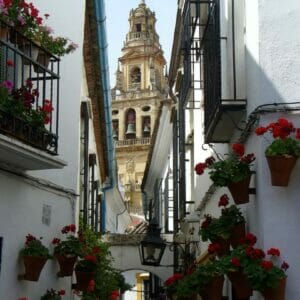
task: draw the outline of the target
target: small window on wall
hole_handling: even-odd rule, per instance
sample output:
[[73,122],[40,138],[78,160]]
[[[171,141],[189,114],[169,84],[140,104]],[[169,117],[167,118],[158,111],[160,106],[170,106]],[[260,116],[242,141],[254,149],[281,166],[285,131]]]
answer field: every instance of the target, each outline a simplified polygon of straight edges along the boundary
[[141,32],[141,24],[136,24],[136,32]]
[[136,67],[132,69],[130,73],[130,85],[131,83],[130,88],[133,89],[140,88],[141,80],[141,71],[139,67]]
[[126,139],[135,139],[136,137],[136,115],[135,110],[131,109],[129,109],[126,114],[126,120],[125,126],[126,130],[125,133]]
[[145,137],[150,137],[151,133],[151,120],[150,116],[145,116],[147,117],[143,117],[142,124],[143,124],[142,131],[142,136]]
[[118,120],[114,120],[112,121],[113,133],[113,139],[115,140],[119,140],[119,122]]

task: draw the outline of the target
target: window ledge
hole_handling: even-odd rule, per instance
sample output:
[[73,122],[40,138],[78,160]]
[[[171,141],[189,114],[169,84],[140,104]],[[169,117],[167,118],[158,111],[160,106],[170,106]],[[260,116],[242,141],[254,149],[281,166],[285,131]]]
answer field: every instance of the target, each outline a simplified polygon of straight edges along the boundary
[[32,170],[55,169],[61,169],[67,165],[66,162],[51,155],[41,150],[34,148],[19,141],[11,137],[0,134],[0,161],[12,165],[21,170]]

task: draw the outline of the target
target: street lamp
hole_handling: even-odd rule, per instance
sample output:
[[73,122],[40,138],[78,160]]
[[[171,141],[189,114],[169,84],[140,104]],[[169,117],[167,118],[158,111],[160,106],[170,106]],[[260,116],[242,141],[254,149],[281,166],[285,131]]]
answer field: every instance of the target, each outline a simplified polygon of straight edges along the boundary
[[141,242],[140,245],[139,249],[141,261],[142,265],[157,266],[159,266],[162,257],[166,246],[166,244],[161,237],[160,234],[161,229],[158,226],[155,219],[152,219],[149,224],[146,235]]

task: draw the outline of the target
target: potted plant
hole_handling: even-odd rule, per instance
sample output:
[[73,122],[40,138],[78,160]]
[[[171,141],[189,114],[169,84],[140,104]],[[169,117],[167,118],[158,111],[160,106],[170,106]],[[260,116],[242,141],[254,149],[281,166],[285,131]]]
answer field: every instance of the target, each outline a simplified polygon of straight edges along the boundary
[[229,238],[231,234],[231,225],[225,219],[221,218],[214,218],[207,214],[205,215],[205,219],[201,224],[199,232],[201,236],[203,241],[207,241],[209,240],[213,243],[209,245],[208,250],[211,253],[217,253],[218,257],[228,253],[230,250],[230,242]]
[[276,123],[271,123],[264,127],[258,127],[255,131],[258,136],[262,136],[268,133],[272,135],[274,139],[266,149],[265,153],[271,174],[271,180],[273,186],[287,186],[289,181],[290,176],[293,169],[300,154],[300,128],[295,128],[292,122],[290,122],[283,118],[279,118]]
[[198,163],[195,167],[195,172],[199,175],[203,174],[205,169],[208,168],[209,170],[209,175],[214,184],[221,187],[225,186],[228,187],[231,193],[236,204],[240,204],[249,202],[249,196],[248,189],[250,181],[251,173],[251,164],[255,159],[254,154],[249,154],[245,155],[245,150],[243,145],[239,143],[232,144],[232,151],[229,153],[224,155],[224,158],[217,154],[217,160],[213,157],[207,158],[204,163]]
[[76,279],[77,279],[76,290],[85,291],[87,291],[90,283],[93,279],[94,278],[97,267],[97,256],[92,254],[86,256],[82,259],[77,262],[75,267]]
[[178,296],[178,299],[185,299],[188,297],[193,297],[196,293],[200,294],[202,299],[207,300],[218,300],[222,298],[222,293],[224,278],[224,272],[219,260],[215,260],[199,266],[190,274],[185,276],[177,285],[175,294]]
[[48,259],[53,258],[49,253],[49,249],[41,243],[42,238],[38,239],[29,233],[26,237],[25,246],[20,252],[23,258],[25,269],[25,275],[19,275],[19,279],[27,280],[32,281],[38,281],[41,272],[45,264]]
[[218,205],[219,207],[223,207],[222,209],[220,218],[222,219],[222,223],[224,228],[228,228],[230,231],[230,238],[229,236],[231,246],[234,248],[241,244],[242,238],[246,237],[245,236],[245,219],[242,213],[239,208],[235,205],[230,205],[228,208],[229,201],[229,197],[225,194],[220,197],[220,199]]
[[267,251],[267,255],[271,255],[271,259],[266,260],[266,253],[261,249],[254,247],[257,239],[253,234],[249,233],[245,236],[243,244],[232,250],[230,256],[222,257],[221,261],[234,288],[238,298],[246,298],[252,295],[252,290],[258,290],[264,295],[266,300],[284,300],[284,292],[286,276],[285,271],[288,267],[287,263],[283,262],[280,267],[278,267],[280,252],[278,249],[272,248]]
[[31,3],[29,3],[24,0],[13,0],[11,1],[2,1],[0,7],[0,20],[11,26],[12,30],[10,34],[10,38],[12,43],[17,44],[22,44],[26,42],[22,36],[23,35],[28,38],[32,38],[39,25],[42,24],[43,20],[39,14],[39,10]]
[[61,231],[62,233],[67,235],[65,240],[63,241],[58,238],[53,238],[52,244],[55,245],[54,250],[54,256],[57,260],[60,267],[60,271],[56,274],[60,277],[68,276],[72,276],[74,266],[78,256],[81,254],[81,245],[78,237],[75,237],[76,228],[75,224],[69,224],[71,225],[64,226]]
[[[28,79],[24,85],[17,89],[13,86],[12,82],[6,80],[0,84],[0,130],[6,133],[17,137],[25,142],[29,142],[29,131],[31,132],[30,142],[43,148],[45,147],[43,137],[47,130],[45,126],[50,123],[53,109],[51,101],[45,98],[42,106],[37,105],[39,94],[38,90],[33,88],[32,82]],[[30,130],[28,130],[29,126]]]
[[174,299],[172,298],[176,291],[177,290],[176,287],[183,278],[183,275],[179,273],[175,273],[165,281],[164,284],[165,291],[167,295],[170,299]]
[[57,291],[53,289],[49,289],[51,290],[47,290],[45,294],[41,297],[41,300],[61,300],[63,295],[65,295],[65,290],[61,289],[62,290]]
[[[50,54],[54,56],[58,56],[60,57],[70,53],[76,50],[78,46],[66,37],[55,37],[53,34],[53,30],[49,27],[44,25],[40,25],[33,38],[36,43],[47,51],[39,51],[37,58],[37,62],[45,68],[47,68],[51,58]],[[35,72],[44,72],[44,70],[36,65],[34,65]]]

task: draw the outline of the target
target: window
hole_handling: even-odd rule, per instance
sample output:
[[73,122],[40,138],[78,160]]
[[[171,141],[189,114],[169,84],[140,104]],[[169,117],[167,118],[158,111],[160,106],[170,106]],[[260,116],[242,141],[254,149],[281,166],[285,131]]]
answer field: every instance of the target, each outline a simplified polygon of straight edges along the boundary
[[139,23],[140,24],[136,24],[136,32],[141,32],[141,24]]
[[113,139],[115,140],[119,140],[119,122],[118,120],[114,120],[112,121],[113,133]]
[[131,70],[130,77],[130,87],[131,89],[135,89],[140,88],[141,80],[141,71],[139,67],[135,67]]
[[136,114],[134,109],[129,109],[126,114],[125,123],[126,127],[125,125],[126,130],[125,135],[126,135],[126,139],[135,139],[136,137]]
[[142,123],[142,136],[145,137],[150,137],[151,133],[151,120],[150,116],[145,116],[144,118],[143,116]]

